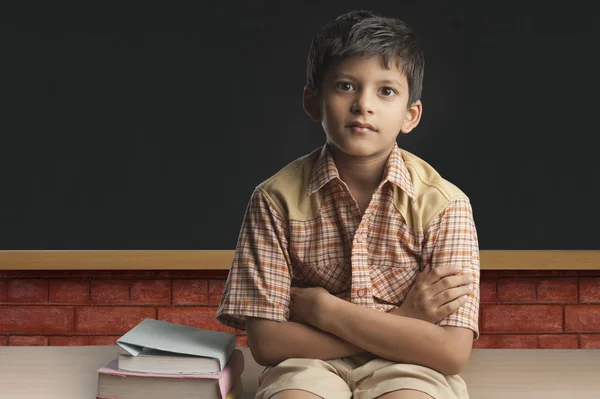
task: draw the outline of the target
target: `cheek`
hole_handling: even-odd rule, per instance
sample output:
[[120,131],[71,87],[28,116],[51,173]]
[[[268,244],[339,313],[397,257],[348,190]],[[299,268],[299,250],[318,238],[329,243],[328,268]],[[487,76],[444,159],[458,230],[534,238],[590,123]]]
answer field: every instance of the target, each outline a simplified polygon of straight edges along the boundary
[[327,120],[334,121],[338,120],[343,118],[343,108],[340,103],[334,102],[330,102],[323,104],[322,111],[323,109],[323,118]]
[[326,126],[332,123],[335,119],[335,114],[329,105],[326,104],[322,104],[321,110],[321,114],[322,122],[323,126]]

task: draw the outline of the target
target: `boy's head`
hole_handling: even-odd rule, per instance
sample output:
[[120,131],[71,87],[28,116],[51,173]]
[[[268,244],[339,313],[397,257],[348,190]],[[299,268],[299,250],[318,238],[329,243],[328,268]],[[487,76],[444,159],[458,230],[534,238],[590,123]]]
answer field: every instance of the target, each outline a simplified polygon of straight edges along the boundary
[[303,96],[304,109],[314,122],[321,122],[330,144],[336,149],[353,158],[376,159],[387,156],[394,146],[399,133],[409,133],[419,123],[422,112],[422,105],[420,100],[424,66],[424,57],[417,37],[405,23],[396,19],[383,17],[367,11],[353,11],[342,15],[325,25],[313,40],[309,51],[307,82]]
[[351,56],[357,56],[367,58],[378,56],[385,68],[399,67],[406,76],[408,82],[410,93],[408,105],[420,100],[424,71],[424,57],[419,38],[405,22],[395,18],[390,18],[365,10],[357,10],[343,14],[324,25],[313,39],[309,51],[307,63],[307,87],[314,89],[318,93],[321,87],[325,73],[330,67]]

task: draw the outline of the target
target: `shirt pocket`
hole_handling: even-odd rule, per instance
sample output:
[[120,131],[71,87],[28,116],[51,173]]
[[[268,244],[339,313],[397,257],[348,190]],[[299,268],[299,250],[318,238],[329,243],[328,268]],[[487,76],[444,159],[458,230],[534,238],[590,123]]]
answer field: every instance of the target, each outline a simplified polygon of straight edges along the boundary
[[291,251],[292,267],[292,285],[299,287],[312,287],[316,286],[324,288],[333,294],[336,294],[350,289],[350,285],[351,271],[348,263],[343,257],[327,256],[314,257],[307,259],[301,259]]
[[379,261],[373,261],[370,271],[370,275],[374,297],[378,299],[382,302],[398,306],[403,302],[414,282],[419,272],[419,263],[411,261],[403,261],[396,259],[395,260]]

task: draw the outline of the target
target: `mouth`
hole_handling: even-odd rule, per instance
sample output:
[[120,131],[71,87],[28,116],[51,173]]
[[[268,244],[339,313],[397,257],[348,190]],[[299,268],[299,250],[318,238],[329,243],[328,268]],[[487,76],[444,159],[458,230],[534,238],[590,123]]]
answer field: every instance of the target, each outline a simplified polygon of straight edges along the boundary
[[371,125],[367,123],[355,122],[353,122],[346,126],[352,129],[352,131],[360,133],[373,132],[377,132],[377,130]]

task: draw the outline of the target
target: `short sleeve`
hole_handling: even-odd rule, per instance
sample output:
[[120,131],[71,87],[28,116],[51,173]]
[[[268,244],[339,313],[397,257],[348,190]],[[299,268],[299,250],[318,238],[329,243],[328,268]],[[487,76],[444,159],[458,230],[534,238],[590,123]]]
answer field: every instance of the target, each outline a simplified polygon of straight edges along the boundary
[[289,317],[289,309],[291,276],[288,249],[288,234],[287,225],[271,204],[260,186],[253,192],[244,216],[232,264],[226,282],[217,313],[217,319],[222,323],[231,327],[245,330],[246,317],[254,317],[286,322]]
[[467,197],[453,200],[448,206],[431,224],[427,229],[423,260],[425,266],[430,264],[432,269],[444,265],[462,265],[462,273],[471,275],[474,279],[473,285],[476,289],[468,296],[466,303],[457,310],[439,322],[438,325],[443,326],[465,327],[474,331],[474,341],[479,337],[478,323],[479,309],[480,260],[477,234],[470,202]]

